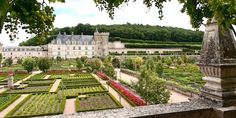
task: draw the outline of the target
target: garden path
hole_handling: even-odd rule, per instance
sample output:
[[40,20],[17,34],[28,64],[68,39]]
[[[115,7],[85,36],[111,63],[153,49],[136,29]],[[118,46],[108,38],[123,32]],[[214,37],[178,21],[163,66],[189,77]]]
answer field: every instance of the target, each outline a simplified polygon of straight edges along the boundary
[[56,92],[57,89],[61,81],[61,79],[56,79],[55,83],[53,85],[50,90],[50,92]]
[[0,93],[2,93],[6,91],[8,89],[4,88],[1,88],[0,91]]
[[124,108],[128,108],[132,107],[122,96],[107,84],[106,81],[103,80],[98,77],[97,75],[93,74],[92,75],[101,83],[102,83],[103,86],[107,88],[110,93],[121,103]]
[[[171,95],[170,98],[169,103],[173,103],[182,102],[189,101],[189,98],[191,98],[187,96],[179,93],[175,91],[171,90],[170,91]],[[121,78],[118,76],[118,78],[130,84],[135,83],[139,82],[138,81],[138,78],[135,77],[124,73],[120,72],[120,74],[119,73],[118,71],[118,75],[120,75],[121,75]]]
[[46,75],[44,78],[44,79],[48,79],[51,75]]
[[22,101],[30,94],[23,94],[19,97],[21,98],[19,98],[6,108],[4,110],[0,112],[0,117],[3,118],[5,116],[12,110]]
[[71,114],[76,113],[76,104],[75,106],[76,102],[76,99],[66,99],[65,108],[63,114]]

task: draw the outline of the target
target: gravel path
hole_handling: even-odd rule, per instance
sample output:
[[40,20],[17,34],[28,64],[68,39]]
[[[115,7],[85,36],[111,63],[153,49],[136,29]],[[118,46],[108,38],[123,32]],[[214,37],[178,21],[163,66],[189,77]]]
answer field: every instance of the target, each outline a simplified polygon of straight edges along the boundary
[[[169,103],[173,103],[182,102],[189,101],[189,97],[174,91],[170,90],[171,94],[170,98]],[[138,79],[135,77],[121,72],[120,74],[118,71],[118,75],[117,73],[119,79],[120,79],[124,81],[125,81],[130,84],[138,82]],[[121,79],[120,77],[121,74]]]
[[48,79],[51,75],[48,75],[44,77],[44,79]]
[[13,110],[16,106],[17,105],[26,98],[29,94],[23,94],[19,97],[21,98],[19,98],[6,108],[2,111],[0,112],[0,116],[1,118],[5,116],[12,110]]
[[61,79],[57,79],[53,85],[50,90],[50,92],[56,92],[57,89],[61,81]]
[[76,102],[76,99],[66,99],[65,107],[64,112],[63,114],[67,114],[65,115],[76,113],[76,104],[75,106]]
[[100,80],[100,84],[101,82],[103,86],[108,89],[109,92],[121,103],[124,108],[128,108],[132,107],[121,95],[108,85],[107,85],[106,81],[103,80],[98,77],[97,75],[93,74],[92,74],[99,82]]

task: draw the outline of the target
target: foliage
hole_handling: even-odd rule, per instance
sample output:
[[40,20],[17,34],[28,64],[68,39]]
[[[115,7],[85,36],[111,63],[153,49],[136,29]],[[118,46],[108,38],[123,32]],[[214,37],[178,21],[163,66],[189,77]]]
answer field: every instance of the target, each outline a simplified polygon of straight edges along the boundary
[[134,60],[135,70],[139,70],[141,66],[144,62],[143,58],[141,57],[136,57]]
[[[93,35],[96,28],[98,28],[100,32],[108,32],[110,33],[109,37],[109,41],[120,41],[124,43],[128,43],[124,46],[129,47],[151,47],[155,48],[170,47],[168,48],[175,47],[183,47],[190,48],[194,49],[195,48],[199,49],[201,47],[201,43],[203,35],[203,32],[199,31],[186,30],[186,29],[170,27],[156,26],[145,25],[137,24],[133,24],[111,25],[97,25],[81,24],[76,25],[78,26],[67,28],[69,27],[59,29],[55,29],[52,33],[52,37],[46,38],[43,44],[47,44],[49,42],[53,39],[55,39],[55,35],[57,35],[59,31],[68,33],[69,35],[72,31],[76,35],[80,35],[82,31],[85,35]],[[21,43],[21,45],[29,46],[30,45],[39,45],[36,40],[37,39],[33,38]]]
[[141,75],[138,82],[135,86],[135,90],[145,99],[150,103],[154,104],[167,103],[169,99],[170,95],[170,93],[167,89],[165,85],[164,81],[162,81],[156,77],[156,75],[153,71],[146,68],[142,68],[141,73]]
[[[9,35],[11,41],[12,40],[16,38],[20,28],[24,30],[25,32],[33,34],[38,34],[41,36],[46,35],[50,32],[48,31],[53,28],[53,24],[55,16],[53,13],[54,11],[52,7],[50,6],[43,0],[43,2],[40,2],[36,0],[1,0],[0,3],[0,9],[1,7],[0,14],[0,34],[2,30],[4,25],[5,25],[5,29]],[[64,2],[64,0],[47,0],[50,2]]]
[[172,63],[172,59],[170,57],[166,57],[168,58],[165,58],[165,62],[169,67]]
[[81,69],[82,67],[83,69],[83,61],[82,63],[81,59],[76,59],[76,66],[80,71]]
[[38,62],[38,66],[40,70],[43,70],[41,71],[46,72],[47,69],[48,71],[49,67],[50,69],[51,63],[50,59],[46,58],[40,58]]
[[28,73],[33,71],[35,63],[35,60],[33,58],[29,57],[25,58],[23,61],[22,66],[24,66],[24,69],[27,70]]
[[108,76],[113,77],[114,77],[115,73],[114,66],[113,68],[112,63],[108,62],[106,63],[104,63],[103,72],[107,74]]
[[62,60],[63,59],[59,56],[57,56],[56,59],[57,62],[61,62]]
[[13,62],[12,58],[8,57],[10,58],[5,59],[4,64],[5,62],[6,66],[11,66]]
[[0,53],[0,65],[2,63],[2,59],[3,59],[2,53]]
[[17,59],[17,64],[22,64],[23,60],[21,59]]
[[91,66],[93,70],[100,70],[100,69],[102,66],[102,61],[98,58],[96,58],[89,61],[90,68]]
[[128,58],[124,60],[122,65],[124,65],[124,67],[130,69],[130,70],[134,70],[134,64],[132,59],[130,58]]
[[113,67],[118,68],[120,68],[120,60],[118,58],[114,58],[112,61],[112,63]]
[[159,77],[161,77],[163,73],[164,70],[163,65],[161,62],[157,62],[155,66],[156,73],[157,73]]
[[[203,19],[205,18],[210,19],[214,17],[217,21],[219,25],[226,27],[230,27],[231,24],[236,24],[236,7],[235,9],[236,2],[233,0],[222,0],[224,1],[216,0],[198,0],[200,1],[194,0],[177,0],[180,1],[178,2],[183,4],[183,9],[182,7],[181,12],[187,12],[187,13],[190,17],[190,19],[191,23],[194,28],[199,28],[203,23]],[[122,5],[124,4],[128,4],[130,0],[115,0],[117,1],[106,0],[98,1],[96,0],[95,2],[98,7],[102,10],[106,10],[109,14],[109,15],[112,19],[114,16],[114,9],[118,8]],[[162,1],[156,0],[143,0],[143,2],[146,6],[146,7],[150,9],[153,5],[158,9],[159,18],[161,19],[163,16],[163,4],[168,1],[164,0],[160,0]]]
[[84,64],[88,61],[88,57],[87,56],[83,56],[80,58],[81,60]]

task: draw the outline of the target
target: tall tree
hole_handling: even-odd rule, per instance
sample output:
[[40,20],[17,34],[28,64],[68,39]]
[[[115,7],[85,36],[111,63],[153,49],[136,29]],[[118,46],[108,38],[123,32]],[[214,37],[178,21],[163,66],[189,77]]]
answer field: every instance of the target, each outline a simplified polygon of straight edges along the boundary
[[25,70],[27,70],[28,73],[33,71],[35,64],[35,60],[33,58],[29,57],[24,59],[22,64]]

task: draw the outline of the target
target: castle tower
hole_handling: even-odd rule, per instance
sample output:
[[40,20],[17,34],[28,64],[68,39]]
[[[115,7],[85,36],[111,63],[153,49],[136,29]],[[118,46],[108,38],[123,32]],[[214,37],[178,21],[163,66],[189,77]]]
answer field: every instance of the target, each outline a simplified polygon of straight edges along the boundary
[[109,55],[108,54],[108,43],[109,33],[105,32],[103,32],[99,33],[97,29],[96,30],[94,33],[95,49],[95,56],[100,57]]

